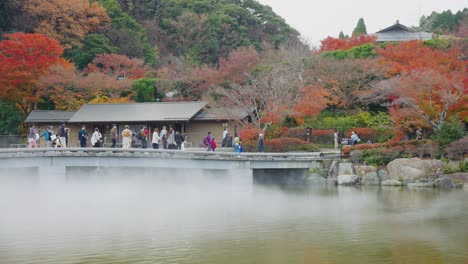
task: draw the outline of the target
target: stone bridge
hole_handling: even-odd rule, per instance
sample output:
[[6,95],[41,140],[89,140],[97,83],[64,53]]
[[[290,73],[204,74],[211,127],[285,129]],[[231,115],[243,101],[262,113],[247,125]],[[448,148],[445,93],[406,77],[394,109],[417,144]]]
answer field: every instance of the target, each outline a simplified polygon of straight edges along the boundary
[[7,174],[12,175],[16,171],[27,170],[32,171],[36,174],[44,176],[52,171],[58,174],[65,175],[69,172],[81,168],[97,168],[101,169],[112,168],[144,168],[167,169],[200,170],[251,170],[254,179],[263,179],[269,177],[297,178],[306,177],[313,168],[322,169],[324,160],[336,159],[340,156],[336,154],[325,155],[321,153],[244,153],[222,152],[165,150],[141,149],[92,148],[91,148],[38,148],[34,149],[0,149],[0,176]]

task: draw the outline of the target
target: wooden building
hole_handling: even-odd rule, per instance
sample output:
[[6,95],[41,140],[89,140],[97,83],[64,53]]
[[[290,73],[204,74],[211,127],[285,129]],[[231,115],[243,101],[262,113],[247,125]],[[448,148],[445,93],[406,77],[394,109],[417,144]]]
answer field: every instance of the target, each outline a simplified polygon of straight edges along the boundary
[[413,40],[429,40],[433,38],[432,33],[420,31],[407,27],[399,23],[398,19],[395,24],[391,26],[381,30],[375,33],[377,37],[377,42],[401,42]]
[[210,131],[214,137],[221,141],[224,128],[227,128],[232,133],[236,130],[238,122],[247,118],[247,114],[241,111],[237,111],[226,109],[220,109],[210,108],[206,102],[160,102],[156,103],[134,103],[112,104],[87,104],[83,106],[76,112],[70,111],[33,111],[27,118],[26,123],[31,124],[35,124],[40,127],[42,131],[49,125],[53,125],[57,133],[58,124],[65,123],[71,130],[69,137],[69,146],[74,147],[79,146],[77,135],[82,125],[85,125],[90,136],[96,126],[104,136],[105,146],[110,146],[110,141],[109,134],[113,124],[116,124],[120,134],[127,124],[133,132],[139,132],[142,126],[149,127],[151,134],[157,127],[160,131],[164,125],[168,129],[171,127],[185,136],[189,145],[197,146],[202,142],[205,135]]

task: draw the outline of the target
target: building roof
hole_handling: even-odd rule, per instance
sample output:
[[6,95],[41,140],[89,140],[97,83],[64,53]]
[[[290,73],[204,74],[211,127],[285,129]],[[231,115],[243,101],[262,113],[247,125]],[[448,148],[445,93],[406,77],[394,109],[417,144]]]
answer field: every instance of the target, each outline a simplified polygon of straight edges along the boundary
[[249,115],[245,111],[241,109],[219,108],[212,108],[206,107],[203,109],[192,118],[192,120],[238,120],[246,118]]
[[399,23],[398,19],[395,24],[391,26],[381,30],[375,33],[383,33],[393,31],[403,31],[410,32],[414,31],[410,28]]
[[386,42],[390,41],[394,42],[398,42],[414,40],[427,40],[432,39],[432,33],[420,31],[410,28],[399,23],[398,19],[395,24],[391,26],[381,30],[375,33],[377,37],[377,42]]
[[142,121],[146,122],[169,121],[188,121],[202,109],[206,104],[206,102],[160,102],[156,103],[136,103],[114,104],[85,104],[68,122],[80,123],[107,122],[137,122]]
[[53,110],[35,110],[30,113],[25,121],[25,123],[55,123],[68,122],[72,116],[77,112],[75,111]]

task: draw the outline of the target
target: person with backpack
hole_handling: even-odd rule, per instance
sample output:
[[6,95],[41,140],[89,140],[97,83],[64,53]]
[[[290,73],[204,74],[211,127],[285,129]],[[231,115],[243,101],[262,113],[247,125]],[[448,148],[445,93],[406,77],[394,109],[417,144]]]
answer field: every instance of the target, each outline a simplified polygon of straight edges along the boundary
[[212,149],[212,143],[211,132],[208,132],[208,133],[204,139],[204,141],[203,142],[205,147],[207,151],[211,151]]
[[40,137],[44,137],[46,142],[46,147],[49,148],[51,147],[51,133],[49,125],[44,132],[40,135]]

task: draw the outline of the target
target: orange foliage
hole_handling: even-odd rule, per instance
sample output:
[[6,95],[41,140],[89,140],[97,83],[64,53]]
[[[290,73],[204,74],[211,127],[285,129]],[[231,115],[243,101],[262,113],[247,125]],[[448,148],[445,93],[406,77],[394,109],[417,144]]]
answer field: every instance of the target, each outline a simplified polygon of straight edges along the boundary
[[64,49],[58,42],[44,35],[38,34],[32,34],[16,33],[14,34],[7,34],[3,36],[3,41],[0,42],[0,97],[16,102],[20,110],[27,113],[35,108],[35,103],[38,102],[40,94],[38,84],[39,79],[41,75],[47,72],[50,66],[58,64],[66,65],[68,62],[60,58]]
[[105,27],[111,21],[105,9],[99,5],[98,1],[80,0],[30,0],[25,8],[29,15],[33,17],[39,18],[39,24],[35,30],[36,33],[44,34],[61,42],[67,49],[73,46],[80,45],[80,41],[84,39],[88,33],[97,31]]
[[327,105],[329,101],[328,99],[331,95],[329,91],[319,85],[312,85],[307,87],[302,88],[302,95],[303,95],[295,106],[293,110],[294,114],[293,116],[297,119],[301,119],[305,116],[315,116],[319,114]]
[[99,72],[111,76],[116,79],[134,79],[143,78],[145,75],[145,68],[144,61],[140,59],[134,58],[130,58],[125,55],[113,54],[98,54],[83,72],[88,73],[94,73]]
[[370,35],[362,35],[348,39],[343,39],[328,37],[325,39],[321,41],[321,44],[319,52],[320,53],[328,51],[341,50],[346,50],[356,46],[359,46],[368,43],[375,43],[376,41],[376,36]]

